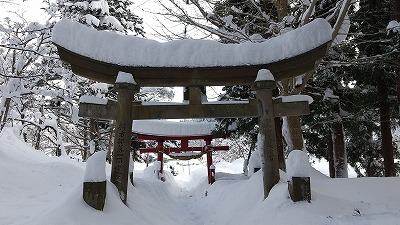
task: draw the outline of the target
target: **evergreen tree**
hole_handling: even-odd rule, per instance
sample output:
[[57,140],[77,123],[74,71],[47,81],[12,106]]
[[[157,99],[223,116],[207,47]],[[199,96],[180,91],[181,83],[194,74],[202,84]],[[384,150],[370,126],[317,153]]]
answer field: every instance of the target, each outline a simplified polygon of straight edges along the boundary
[[[341,120],[344,126],[347,155],[347,159],[360,176],[382,176],[384,171],[382,150],[389,152],[389,162],[393,162],[393,158],[390,154],[393,150],[391,131],[398,116],[398,101],[394,101],[396,78],[396,54],[396,34],[388,32],[386,27],[390,20],[390,1],[362,1],[358,9],[350,16],[352,23],[350,31],[352,38],[335,47],[325,59],[332,62],[325,67],[320,68],[318,74],[306,90],[314,94],[314,102],[311,106],[312,114],[307,117],[307,132],[305,136],[310,151],[318,156],[326,155],[329,160],[329,155],[324,152],[331,150],[330,130],[332,122],[338,119],[332,112],[331,108],[318,96],[323,96],[328,87],[339,97]],[[315,138],[323,138],[327,141],[321,142]],[[393,170],[388,168],[395,168],[389,164],[385,170]]]
[[[395,96],[396,70],[396,64],[394,63],[398,58],[398,53],[395,52],[396,40],[390,37],[386,28],[391,19],[391,10],[392,2],[388,0],[380,1],[371,0],[360,2],[360,8],[355,15],[354,22],[355,28],[358,32],[355,38],[356,45],[360,52],[358,59],[361,63],[352,65],[352,70],[361,75],[356,77],[358,84],[370,85],[376,88],[377,92],[377,105],[379,110],[380,138],[380,143],[381,153],[384,160],[384,166],[385,176],[391,176],[395,175],[393,143],[392,142],[392,128],[391,121],[394,119],[392,110],[395,103],[390,96]],[[396,105],[395,109],[399,109]]]
[[73,0],[57,0],[56,5],[49,2],[49,12],[56,13],[53,11],[60,11],[61,15],[61,18],[67,18],[72,19],[96,28],[100,30],[113,30],[125,33],[132,31],[137,35],[145,35],[142,26],[142,19],[135,15],[129,8],[133,3],[127,0],[112,0],[108,1],[104,0],[79,1]]

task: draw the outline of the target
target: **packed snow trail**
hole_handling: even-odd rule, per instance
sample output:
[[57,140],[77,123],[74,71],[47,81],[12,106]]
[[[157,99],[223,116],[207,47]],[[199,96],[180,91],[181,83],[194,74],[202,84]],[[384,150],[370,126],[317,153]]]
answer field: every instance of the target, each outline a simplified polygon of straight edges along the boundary
[[[132,204],[128,199],[128,206],[133,208],[136,207],[142,207],[136,202],[146,201],[142,199],[153,199],[145,204],[154,209],[158,207],[163,209],[162,215],[158,214],[167,225],[168,218],[174,220],[173,224],[182,224],[197,225],[212,224],[209,216],[215,214],[213,207],[215,196],[208,197],[211,195],[220,194],[211,189],[212,185],[208,185],[207,180],[207,169],[202,165],[192,165],[192,171],[190,178],[187,172],[191,170],[187,166],[186,170],[182,167],[176,169],[179,174],[176,178],[169,171],[165,171],[166,182],[162,182],[154,177],[154,169],[151,167],[145,169],[144,172],[136,175],[135,189],[143,194],[139,196],[134,194]],[[220,172],[216,174],[219,178],[218,183],[225,185],[238,182],[249,179],[242,174],[232,174]],[[220,189],[224,192],[228,190]],[[220,215],[225,217],[228,215]],[[237,202],[231,202],[234,204]]]

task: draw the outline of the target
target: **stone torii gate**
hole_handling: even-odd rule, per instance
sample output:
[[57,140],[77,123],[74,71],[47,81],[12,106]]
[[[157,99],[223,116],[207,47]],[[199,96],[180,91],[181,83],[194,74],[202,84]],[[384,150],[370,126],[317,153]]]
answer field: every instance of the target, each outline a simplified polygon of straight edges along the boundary
[[250,117],[259,117],[260,134],[264,137],[263,143],[264,155],[264,196],[267,197],[269,192],[272,188],[279,180],[279,166],[275,132],[274,117],[301,115],[305,115],[309,113],[309,105],[308,101],[284,102],[280,98],[272,99],[272,92],[276,87],[275,80],[260,80],[254,82],[253,88],[256,92],[257,99],[251,99],[247,101],[232,103],[222,101],[217,103],[207,104],[201,102],[201,92],[199,86],[189,86],[190,99],[188,104],[147,105],[140,102],[132,102],[134,93],[138,90],[138,86],[131,83],[120,83],[116,82],[114,88],[118,93],[118,97],[117,102],[108,100],[107,104],[85,103],[80,103],[79,108],[79,116],[92,118],[116,120],[115,133],[114,150],[112,163],[111,182],[115,184],[119,190],[122,201],[126,202],[129,162],[130,140],[132,120],[155,119],[201,118],[227,118]]
[[[279,180],[279,170],[274,121],[274,117],[302,115],[309,114],[308,101],[286,102],[272,98],[272,92],[276,87],[275,81],[299,75],[314,69],[325,54],[328,46],[331,41],[331,27],[326,21],[319,20],[314,23],[319,28],[318,32],[311,33],[324,39],[315,41],[316,45],[300,53],[267,63],[230,66],[202,66],[162,67],[136,66],[105,62],[93,55],[88,56],[84,53],[78,53],[71,49],[70,40],[65,41],[63,35],[71,28],[70,35],[77,35],[74,40],[79,40],[85,32],[74,34],[73,29],[79,25],[63,22],[56,25],[53,32],[53,42],[57,47],[60,58],[71,65],[73,72],[87,78],[102,82],[114,84],[114,88],[118,93],[117,102],[109,101],[105,104],[82,103],[79,107],[79,116],[116,120],[114,149],[112,167],[111,182],[116,185],[122,201],[126,204],[130,145],[130,139],[132,120],[155,119],[211,118],[258,117],[263,151],[263,171],[264,197],[266,198],[272,188]],[[189,104],[146,105],[140,102],[133,102],[133,95],[139,91],[139,87],[149,87],[189,86]],[[201,86],[225,86],[227,85],[252,85],[257,97],[248,101],[231,103],[222,102],[212,104],[201,102]],[[267,69],[273,73],[272,79],[256,79],[258,72],[262,69]],[[116,80],[117,76],[127,75],[134,77],[135,82],[128,82],[124,79]],[[111,34],[92,30],[88,33],[94,33],[98,36]],[[90,28],[78,27],[82,30]],[[307,32],[299,35],[311,34]]]

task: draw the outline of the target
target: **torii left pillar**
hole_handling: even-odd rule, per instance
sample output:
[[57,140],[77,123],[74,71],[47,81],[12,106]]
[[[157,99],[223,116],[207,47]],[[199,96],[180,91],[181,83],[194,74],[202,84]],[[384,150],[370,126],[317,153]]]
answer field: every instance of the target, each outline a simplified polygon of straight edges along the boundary
[[115,82],[114,88],[118,93],[116,115],[115,134],[113,155],[112,162],[111,181],[117,188],[120,197],[123,203],[126,204],[127,196],[127,190],[129,169],[131,133],[132,127],[132,120],[131,116],[132,112],[132,104],[134,93],[139,92],[139,86],[133,83]]
[[263,151],[261,155],[263,156],[262,161],[263,178],[264,194],[264,199],[268,197],[270,191],[274,185],[278,183],[280,178],[279,173],[279,165],[277,147],[275,130],[274,115],[274,107],[273,103],[272,92],[276,87],[276,83],[273,76],[269,70],[260,70],[254,83],[252,88],[256,91],[256,96],[260,103],[261,109],[261,115],[259,118],[259,144]]

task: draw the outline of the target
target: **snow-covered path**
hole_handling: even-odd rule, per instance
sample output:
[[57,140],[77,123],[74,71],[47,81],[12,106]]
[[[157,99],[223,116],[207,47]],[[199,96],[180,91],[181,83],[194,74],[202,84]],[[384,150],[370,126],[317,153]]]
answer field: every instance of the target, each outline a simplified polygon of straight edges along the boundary
[[265,225],[274,224],[291,225],[298,224],[317,225],[321,224],[334,225],[363,225],[367,224],[400,225],[400,181],[400,177],[383,178],[330,179],[313,169],[311,175],[312,203],[302,202],[293,203],[288,197],[287,186],[283,172],[281,181],[272,189],[268,198],[263,201],[262,178],[260,171],[249,177],[244,177],[241,173],[242,161],[216,164],[217,170],[217,181],[212,185],[207,184],[207,175],[205,165],[191,165],[189,177],[189,167],[176,166],[179,176],[173,176],[167,170],[166,174],[167,182],[162,182],[155,178],[151,167],[146,169],[140,164],[136,165],[135,186],[128,186],[128,207],[120,201],[116,188],[108,182],[105,208],[102,212],[93,209],[86,205],[82,198],[82,184],[85,164],[65,159],[46,157],[43,153],[34,150],[20,140],[12,131],[9,130],[0,134],[0,224],[59,225],[79,224],[84,225],[133,224],[142,225],[210,225],[253,224]]

